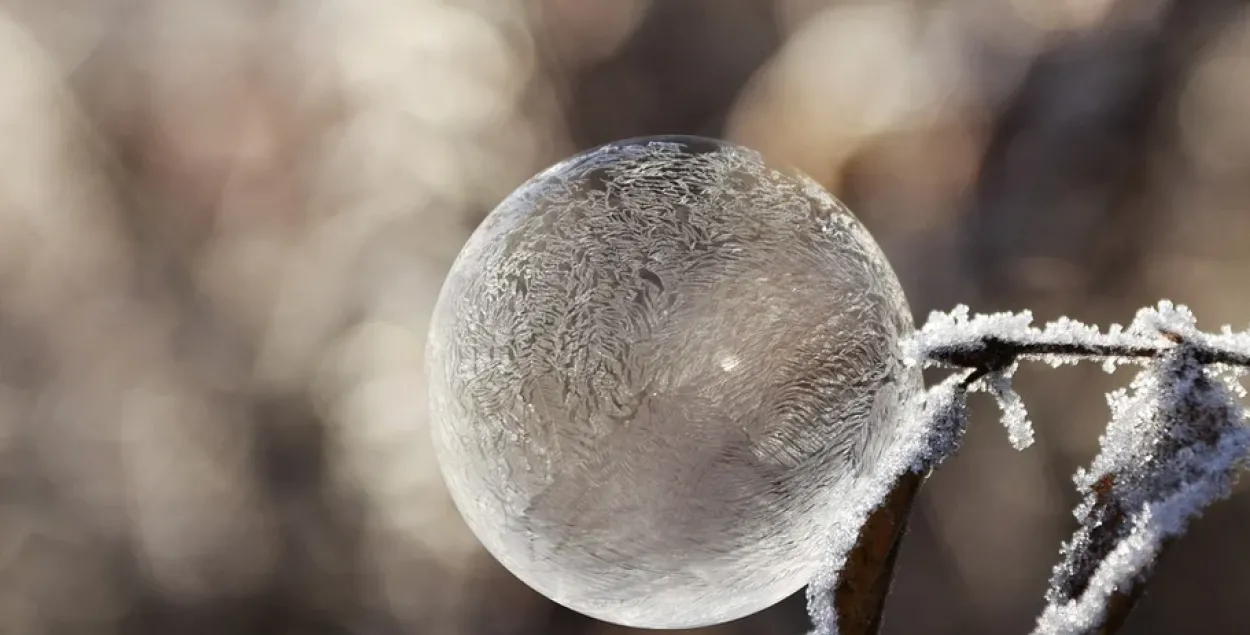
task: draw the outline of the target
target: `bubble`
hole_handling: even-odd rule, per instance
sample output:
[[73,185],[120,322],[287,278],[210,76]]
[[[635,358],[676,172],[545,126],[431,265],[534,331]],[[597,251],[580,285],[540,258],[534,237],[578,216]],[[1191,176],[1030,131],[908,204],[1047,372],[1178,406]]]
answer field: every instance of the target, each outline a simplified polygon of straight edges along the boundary
[[897,430],[904,400],[922,389],[918,370],[903,367],[898,341],[914,329],[898,280],[872,238],[848,210],[809,178],[768,165],[758,153],[731,144],[697,137],[657,137],[610,143],[553,166],[517,189],[486,218],[464,247],[444,284],[431,326],[427,360],[435,449],[452,498],[479,541],[515,576],[556,602],[604,621],[641,628],[688,628],[722,623],[763,610],[802,588],[818,568],[839,504],[862,489]]

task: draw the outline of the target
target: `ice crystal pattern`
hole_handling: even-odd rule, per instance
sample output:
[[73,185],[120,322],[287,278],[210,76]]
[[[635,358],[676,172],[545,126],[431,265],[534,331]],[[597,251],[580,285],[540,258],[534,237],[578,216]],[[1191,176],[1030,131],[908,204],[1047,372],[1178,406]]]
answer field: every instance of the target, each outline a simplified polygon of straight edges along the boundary
[[765,609],[805,586],[820,568],[830,535],[860,514],[843,503],[864,498],[900,432],[903,407],[921,393],[920,369],[903,364],[900,343],[912,333],[911,315],[895,275],[869,234],[846,208],[807,177],[769,165],[756,153],[732,144],[692,137],[665,137],[611,143],[554,166],[520,187],[484,220],[453,265],[435,310],[427,358],[435,445],[450,493],[474,534],[503,565],[539,592],[575,610],[613,623],[652,628],[694,627],[724,622]]

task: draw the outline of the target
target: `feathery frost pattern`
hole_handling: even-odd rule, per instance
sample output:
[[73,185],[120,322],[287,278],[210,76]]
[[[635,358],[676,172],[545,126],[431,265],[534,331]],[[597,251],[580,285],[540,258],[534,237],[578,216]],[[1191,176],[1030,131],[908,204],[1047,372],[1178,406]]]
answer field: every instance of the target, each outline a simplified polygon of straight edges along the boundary
[[505,567],[549,598],[600,619],[639,627],[686,628],[726,622],[764,609],[798,591],[812,578],[827,534],[851,532],[843,502],[876,485],[881,456],[895,444],[902,406],[923,389],[919,369],[902,365],[899,343],[915,329],[900,285],[880,249],[852,213],[808,178],[767,164],[757,152],[707,138],[665,137],[611,143],[560,163],[520,187],[483,221],[452,267],[435,310],[427,354],[435,445],[449,490],[471,529]]

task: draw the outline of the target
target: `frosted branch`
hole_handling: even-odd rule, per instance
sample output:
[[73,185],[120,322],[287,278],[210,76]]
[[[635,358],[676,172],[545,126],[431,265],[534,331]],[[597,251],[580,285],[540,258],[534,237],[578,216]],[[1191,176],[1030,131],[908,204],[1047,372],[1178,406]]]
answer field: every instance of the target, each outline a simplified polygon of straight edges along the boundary
[[906,364],[960,369],[910,406],[911,417],[877,471],[864,477],[870,483],[833,533],[824,567],[807,591],[816,635],[868,635],[876,633],[911,501],[926,474],[958,449],[966,427],[966,393],[982,391],[997,399],[1011,444],[1021,450],[1033,443],[1033,432],[1024,403],[1010,382],[1020,361],[1039,361],[1053,366],[1098,360],[1108,372],[1125,363],[1143,368],[1129,388],[1108,395],[1113,416],[1091,467],[1076,474],[1076,485],[1085,498],[1074,512],[1080,526],[1063,548],[1046,596],[1047,604],[1036,625],[1035,635],[1078,635],[1116,632],[1162,550],[1211,504],[1227,496],[1250,451],[1250,429],[1238,398],[1245,395],[1236,379],[1250,370],[1250,335],[1225,328],[1214,334],[1200,332],[1189,309],[1163,301],[1156,308],[1140,310],[1128,328],[1116,324],[1104,331],[1066,318],[1035,327],[1030,312],[971,315],[963,305],[948,314],[936,314],[903,347]]
[[1113,325],[1105,331],[1064,317],[1037,328],[1029,311],[970,316],[968,307],[961,305],[949,313],[933,313],[923,328],[904,344],[904,358],[909,363],[929,367],[976,369],[978,376],[1007,369],[1019,361],[1039,361],[1055,366],[1087,360],[1103,361],[1106,367],[1127,363],[1143,364],[1157,359],[1182,340],[1191,346],[1199,364],[1250,367],[1250,332],[1235,333],[1226,325],[1218,335],[1197,332],[1192,314],[1187,308],[1164,301],[1156,309],[1141,309],[1129,327]]
[[970,316],[964,305],[947,314],[933,314],[926,325],[904,345],[906,362],[922,366],[962,368],[960,386],[991,393],[999,403],[1012,445],[1021,450],[1032,442],[1032,429],[1023,403],[1009,381],[1020,361],[1038,361],[1055,366],[1089,360],[1100,361],[1108,372],[1123,363],[1144,367],[1130,388],[1109,395],[1113,416],[1091,468],[1077,473],[1076,482],[1085,499],[1075,512],[1080,525],[1072,539],[1064,545],[1047,594],[1047,605],[1036,626],[1035,635],[1073,635],[1114,632],[1127,614],[1160,552],[1212,503],[1228,495],[1236,475],[1250,453],[1250,434],[1238,396],[1245,396],[1236,379],[1250,367],[1250,333],[1236,333],[1226,326],[1217,334],[1200,333],[1190,310],[1164,301],[1157,308],[1141,310],[1127,328],[1115,325],[1104,331],[1065,318],[1037,327],[1028,312]]

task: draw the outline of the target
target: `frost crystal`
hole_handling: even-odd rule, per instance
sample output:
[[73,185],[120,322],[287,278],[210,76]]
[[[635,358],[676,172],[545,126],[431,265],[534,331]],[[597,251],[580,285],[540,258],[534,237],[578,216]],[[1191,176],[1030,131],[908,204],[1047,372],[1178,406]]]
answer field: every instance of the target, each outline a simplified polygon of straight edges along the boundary
[[993,395],[1002,410],[1004,424],[1007,430],[1010,443],[1016,450],[1022,450],[1031,446],[1034,440],[1034,432],[1022,399],[1012,386],[1011,378],[1016,368],[1014,364],[1007,369],[989,374],[981,383],[986,391]]

